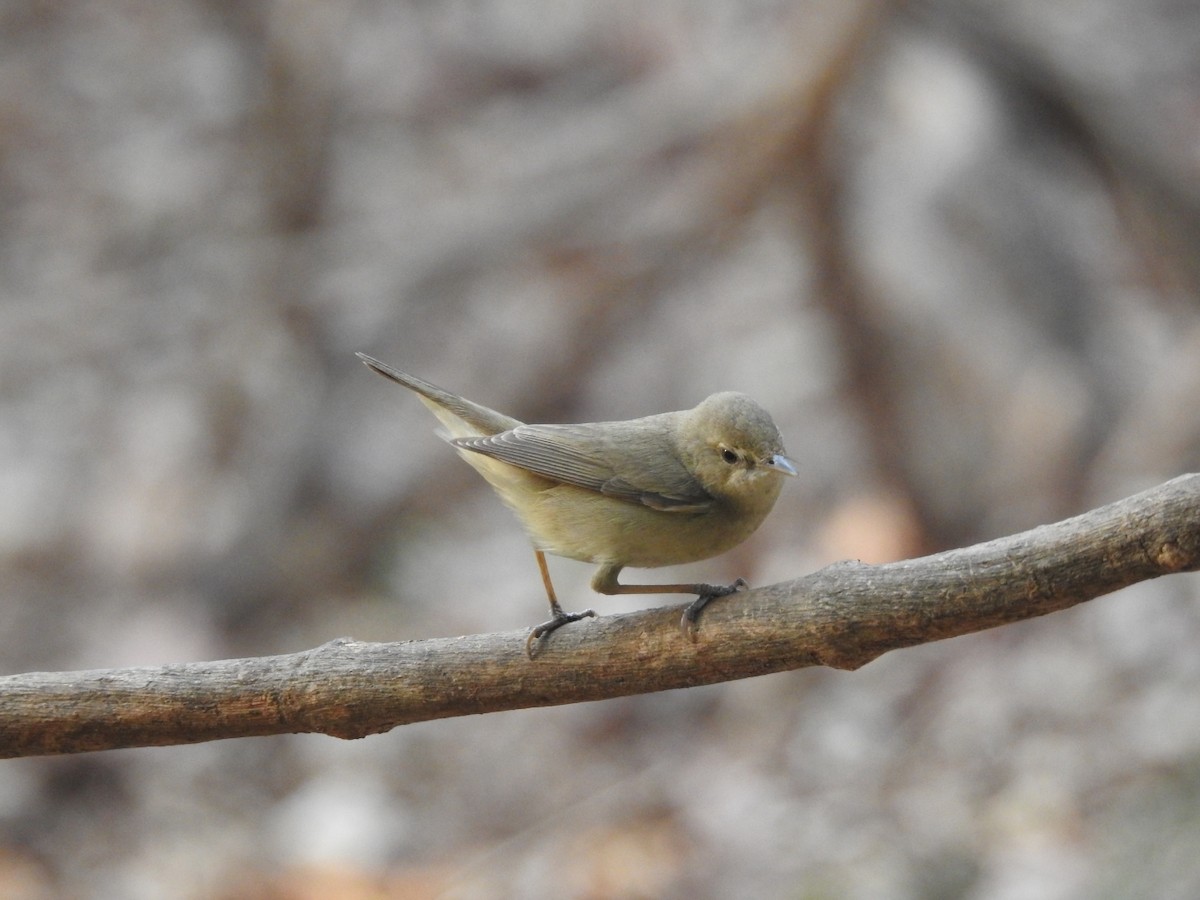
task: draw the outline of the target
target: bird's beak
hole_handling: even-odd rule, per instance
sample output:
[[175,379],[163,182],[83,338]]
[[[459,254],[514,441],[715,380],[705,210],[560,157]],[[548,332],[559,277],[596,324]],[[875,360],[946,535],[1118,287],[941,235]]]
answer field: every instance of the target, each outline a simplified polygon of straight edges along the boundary
[[781,454],[777,454],[766,460],[766,464],[781,474],[792,476],[798,476],[798,471],[794,462],[787,457]]

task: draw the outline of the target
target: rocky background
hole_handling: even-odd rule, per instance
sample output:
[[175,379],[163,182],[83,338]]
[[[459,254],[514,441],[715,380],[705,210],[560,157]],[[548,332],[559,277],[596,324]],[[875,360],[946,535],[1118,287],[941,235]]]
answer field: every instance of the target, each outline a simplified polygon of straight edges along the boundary
[[[359,349],[527,421],[596,421],[690,406],[715,389],[746,390],[772,411],[801,470],[759,535],[726,557],[652,577],[774,582],[843,558],[883,561],[963,545],[1068,516],[1200,466],[1200,5],[1194,3],[946,2],[256,2],[11,2],[0,17],[0,672],[97,668],[293,652],[338,636],[390,640],[520,628],[544,618],[541,582],[522,531],[479,478],[439,441],[421,404],[360,366]],[[1179,575],[1019,626],[890,654],[855,673],[813,670],[627,700],[419,724],[353,743],[300,735],[0,763],[0,897],[13,898],[753,897],[758,898],[1193,898],[1200,888],[1200,579]],[[565,605],[616,612],[658,599],[591,597],[587,565],[551,560]]]

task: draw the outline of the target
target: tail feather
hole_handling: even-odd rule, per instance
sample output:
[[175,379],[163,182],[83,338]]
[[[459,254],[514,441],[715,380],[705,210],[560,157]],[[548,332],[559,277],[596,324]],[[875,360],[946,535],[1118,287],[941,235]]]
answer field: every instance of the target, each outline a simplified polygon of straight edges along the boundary
[[493,435],[517,427],[521,422],[484,406],[450,393],[437,386],[396,369],[363,353],[356,353],[364,364],[377,373],[415,392],[442,424],[450,438]]

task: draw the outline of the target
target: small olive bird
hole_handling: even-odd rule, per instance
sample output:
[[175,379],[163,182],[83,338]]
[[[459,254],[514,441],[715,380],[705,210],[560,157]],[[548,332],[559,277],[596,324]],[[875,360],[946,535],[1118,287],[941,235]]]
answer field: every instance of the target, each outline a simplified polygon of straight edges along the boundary
[[696,620],[706,603],[747,586],[742,578],[730,584],[621,584],[617,576],[626,566],[651,568],[703,560],[735,547],[755,531],[773,507],[782,486],[782,475],[797,475],[796,466],[785,454],[781,436],[769,414],[747,395],[728,391],[711,395],[694,408],[623,421],[582,424],[526,424],[395,369],[362,353],[356,354],[369,368],[416,393],[444,426],[443,436],[488,482],[522,522],[531,539],[549,601],[552,618],[532,629],[526,644],[531,658],[539,641],[562,625],[595,615],[594,611],[564,613],[552,585],[544,553],[599,565],[590,586],[601,594],[683,593],[697,595],[681,617],[684,634],[694,641]]

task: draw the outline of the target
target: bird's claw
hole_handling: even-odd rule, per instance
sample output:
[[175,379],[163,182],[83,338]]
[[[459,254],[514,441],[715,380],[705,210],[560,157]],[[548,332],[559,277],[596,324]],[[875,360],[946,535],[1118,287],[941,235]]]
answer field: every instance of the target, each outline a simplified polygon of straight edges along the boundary
[[696,599],[684,609],[680,622],[680,628],[685,638],[693,643],[698,641],[697,627],[699,615],[712,600],[740,591],[749,587],[745,579],[739,578],[729,585],[703,585]]
[[538,625],[531,629],[526,642],[526,652],[529,659],[533,659],[536,655],[542,639],[549,636],[553,632],[564,625],[586,618],[595,617],[596,613],[591,608],[578,613],[559,613],[549,620]]

